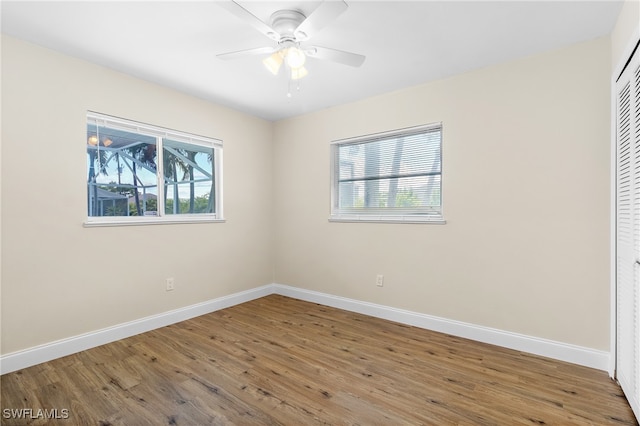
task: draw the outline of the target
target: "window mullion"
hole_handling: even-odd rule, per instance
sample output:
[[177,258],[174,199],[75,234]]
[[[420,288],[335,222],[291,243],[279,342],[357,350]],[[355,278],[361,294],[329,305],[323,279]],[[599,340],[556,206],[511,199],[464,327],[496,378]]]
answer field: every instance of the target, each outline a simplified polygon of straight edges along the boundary
[[156,154],[157,162],[156,167],[157,189],[157,212],[158,216],[164,216],[165,214],[164,178],[163,143],[163,138],[158,136],[156,139]]

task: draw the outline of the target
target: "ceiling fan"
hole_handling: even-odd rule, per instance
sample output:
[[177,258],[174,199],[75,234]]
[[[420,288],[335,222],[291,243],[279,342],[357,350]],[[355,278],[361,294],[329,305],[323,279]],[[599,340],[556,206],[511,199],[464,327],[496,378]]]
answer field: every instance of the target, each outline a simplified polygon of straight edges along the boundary
[[268,24],[258,18],[235,1],[231,0],[218,3],[229,11],[252,26],[273,41],[277,42],[276,46],[267,46],[232,52],[217,55],[218,58],[226,60],[253,55],[270,55],[263,60],[264,65],[276,76],[284,63],[291,70],[290,78],[296,80],[305,76],[309,73],[304,66],[306,57],[324,59],[354,67],[359,67],[365,61],[365,56],[330,48],[305,44],[309,39],[345,11],[349,7],[343,0],[335,1],[323,1],[308,17],[298,10],[278,10],[272,14]]

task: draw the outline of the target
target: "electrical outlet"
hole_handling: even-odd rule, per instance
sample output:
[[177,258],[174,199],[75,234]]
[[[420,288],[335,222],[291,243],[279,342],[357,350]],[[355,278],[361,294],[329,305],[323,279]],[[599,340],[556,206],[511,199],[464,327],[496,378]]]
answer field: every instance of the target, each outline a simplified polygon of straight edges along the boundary
[[166,291],[171,291],[175,289],[175,282],[174,278],[171,277],[166,279]]
[[383,286],[384,280],[384,276],[382,274],[378,274],[376,278],[376,286],[381,287]]

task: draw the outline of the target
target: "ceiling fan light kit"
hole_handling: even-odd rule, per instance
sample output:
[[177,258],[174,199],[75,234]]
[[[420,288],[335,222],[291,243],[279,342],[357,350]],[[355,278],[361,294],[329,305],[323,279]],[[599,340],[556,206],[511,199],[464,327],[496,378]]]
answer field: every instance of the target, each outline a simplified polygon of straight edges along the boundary
[[271,54],[263,60],[263,64],[273,74],[277,76],[284,63],[290,71],[290,80],[298,80],[308,75],[308,70],[304,67],[307,56],[319,59],[324,59],[354,67],[358,67],[366,60],[363,55],[317,46],[301,46],[301,43],[306,42],[317,32],[333,21],[349,7],[343,0],[337,1],[324,1],[307,17],[298,10],[278,10],[272,14],[268,24],[258,18],[238,3],[232,0],[218,3],[223,7],[258,30],[267,37],[277,42],[277,47],[262,47],[216,55],[221,59],[233,59],[245,56]]
[[309,73],[304,67],[306,60],[305,52],[289,41],[290,47],[282,47],[268,57],[263,60],[263,63],[268,70],[274,75],[278,75],[283,62],[286,64],[291,71],[291,79],[298,79],[303,77]]

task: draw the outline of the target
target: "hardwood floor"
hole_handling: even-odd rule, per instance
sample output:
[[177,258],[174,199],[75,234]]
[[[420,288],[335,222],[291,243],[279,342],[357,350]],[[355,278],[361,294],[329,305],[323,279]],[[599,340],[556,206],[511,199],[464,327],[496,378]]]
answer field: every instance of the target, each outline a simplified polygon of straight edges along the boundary
[[[273,295],[2,376],[1,389],[2,424],[119,425],[258,425],[542,425],[637,425],[619,387],[604,372],[280,296]],[[45,420],[46,415],[60,418],[54,421]],[[6,418],[22,413],[23,419]]]

